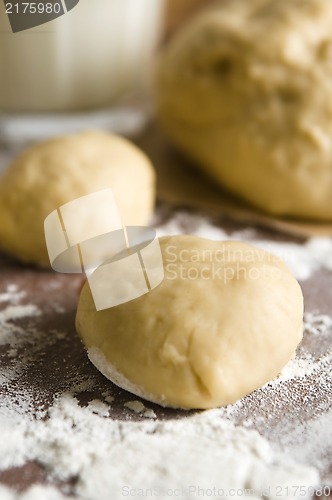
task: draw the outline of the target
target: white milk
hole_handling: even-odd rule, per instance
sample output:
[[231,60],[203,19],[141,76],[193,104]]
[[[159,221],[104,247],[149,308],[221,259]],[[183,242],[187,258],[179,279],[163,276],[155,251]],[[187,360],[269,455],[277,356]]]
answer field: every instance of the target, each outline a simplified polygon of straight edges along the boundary
[[0,112],[53,112],[83,110],[106,107],[113,103],[119,95],[139,87],[147,74],[150,61],[158,38],[163,0],[82,0],[69,12],[59,18],[35,28],[16,33],[12,33],[2,0],[0,0]]

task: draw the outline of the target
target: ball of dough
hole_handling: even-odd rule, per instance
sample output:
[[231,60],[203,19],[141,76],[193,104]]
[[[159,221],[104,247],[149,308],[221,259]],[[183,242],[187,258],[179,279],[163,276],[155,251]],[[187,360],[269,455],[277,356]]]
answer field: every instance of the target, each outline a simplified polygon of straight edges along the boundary
[[332,2],[321,0],[223,0],[218,2],[215,8],[197,18],[173,39],[162,54],[157,75],[156,102],[159,119],[167,134],[218,183],[263,211],[276,215],[326,220],[332,220]]
[[[155,196],[155,173],[149,160],[138,148],[123,138],[102,131],[88,131],[79,134],[59,137],[34,145],[20,154],[0,179],[0,249],[23,261],[49,267],[49,263],[44,234],[44,220],[54,210],[66,203],[82,196],[107,188],[112,188],[123,225],[143,225],[147,223],[153,211]],[[104,217],[110,217],[106,212]]]
[[134,300],[103,311],[96,311],[88,283],[83,287],[76,316],[76,328],[88,350],[89,359],[107,378],[128,391],[164,406],[184,408],[210,408],[232,403],[275,377],[290,359],[302,337],[303,300],[300,287],[287,268],[278,258],[260,249],[238,242],[216,242],[192,236],[176,236],[160,238],[165,274],[160,285],[148,293]]

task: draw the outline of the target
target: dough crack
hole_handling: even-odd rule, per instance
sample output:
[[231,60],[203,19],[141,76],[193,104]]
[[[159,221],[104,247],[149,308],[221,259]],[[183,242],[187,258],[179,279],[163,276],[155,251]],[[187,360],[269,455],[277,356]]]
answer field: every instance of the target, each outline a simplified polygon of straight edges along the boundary
[[201,392],[206,395],[210,398],[212,397],[211,393],[203,378],[199,373],[195,367],[195,363],[192,360],[190,354],[192,344],[195,331],[195,329],[192,329],[189,335],[187,353],[187,357],[190,369],[198,387]]
[[212,396],[210,391],[201,375],[199,374],[189,357],[189,366],[194,377],[197,385],[202,393],[206,395],[210,398]]

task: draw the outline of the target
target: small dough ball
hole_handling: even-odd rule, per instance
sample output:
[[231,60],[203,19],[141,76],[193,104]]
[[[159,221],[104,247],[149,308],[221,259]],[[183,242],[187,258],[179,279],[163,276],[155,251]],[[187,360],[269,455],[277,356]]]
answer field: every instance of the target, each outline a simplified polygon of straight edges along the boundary
[[210,241],[193,236],[175,236],[160,238],[165,274],[161,284],[150,292],[134,300],[106,310],[96,311],[88,283],[83,287],[76,316],[76,328],[88,350],[89,359],[107,378],[128,391],[164,406],[183,408],[209,408],[230,404],[274,378],[291,358],[302,336],[303,299],[300,286],[280,259],[262,250],[243,243]]
[[[149,159],[135,146],[123,138],[102,131],[88,131],[82,133],[54,138],[34,145],[19,155],[0,180],[0,249],[16,257],[24,262],[34,263],[46,267],[50,266],[44,235],[44,220],[54,210],[66,203],[82,196],[107,188],[112,188],[123,225],[145,225],[152,214],[155,200],[155,174]],[[78,223],[85,224],[83,219]]]
[[161,56],[157,77],[156,102],[160,121],[169,137],[221,185],[260,209],[274,215],[326,220],[332,220],[332,2],[327,0],[220,0],[212,10],[202,14],[175,36]]

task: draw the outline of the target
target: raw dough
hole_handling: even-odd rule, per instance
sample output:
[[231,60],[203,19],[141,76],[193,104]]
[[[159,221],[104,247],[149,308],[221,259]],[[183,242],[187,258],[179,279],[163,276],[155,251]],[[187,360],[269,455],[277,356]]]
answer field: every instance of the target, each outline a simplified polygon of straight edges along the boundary
[[166,277],[156,289],[132,301],[103,311],[96,312],[88,283],[83,287],[76,316],[76,328],[88,350],[90,359],[103,374],[119,386],[149,400],[165,406],[185,408],[210,408],[231,403],[254,390],[276,376],[292,356],[302,337],[303,300],[300,287],[287,268],[278,258],[260,249],[239,242],[216,242],[192,236],[174,236],[160,239]]
[[214,8],[197,18],[172,40],[161,56],[158,73],[156,95],[157,111],[162,125],[169,136],[210,175],[220,184],[262,210],[277,215],[327,220],[332,220],[332,4],[329,0],[220,0]]
[[88,131],[78,134],[56,138],[34,145],[19,155],[0,180],[0,248],[25,262],[35,263],[42,266],[50,266],[46,248],[44,232],[44,220],[53,210],[70,201],[90,193],[106,188],[112,188],[122,220],[124,225],[143,225],[147,223],[153,211],[155,196],[155,173],[149,160],[138,148],[123,138],[100,131]]

